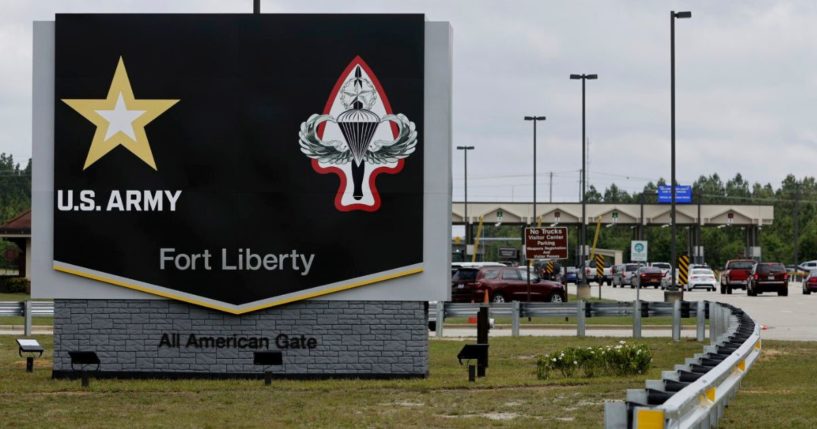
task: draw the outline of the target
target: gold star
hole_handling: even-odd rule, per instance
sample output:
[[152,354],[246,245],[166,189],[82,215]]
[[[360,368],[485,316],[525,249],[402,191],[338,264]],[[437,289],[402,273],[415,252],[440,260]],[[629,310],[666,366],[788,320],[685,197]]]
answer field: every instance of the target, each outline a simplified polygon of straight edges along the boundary
[[180,100],[135,100],[122,57],[120,57],[106,99],[61,99],[68,105],[97,126],[83,169],[86,169],[117,146],[122,145],[155,170],[157,169],[144,127]]

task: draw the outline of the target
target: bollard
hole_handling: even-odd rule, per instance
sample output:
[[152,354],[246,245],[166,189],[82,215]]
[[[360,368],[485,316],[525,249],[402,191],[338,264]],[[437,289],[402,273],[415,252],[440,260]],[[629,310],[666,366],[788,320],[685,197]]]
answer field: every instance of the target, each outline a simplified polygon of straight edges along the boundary
[[516,337],[519,336],[520,322],[520,301],[513,301],[512,306],[512,336]]
[[[489,344],[489,309],[488,304],[481,304],[477,317],[477,344]],[[478,360],[477,367],[477,377],[485,377],[485,369],[489,366],[488,359],[488,355],[486,354],[483,360]]]
[[673,301],[673,316],[672,333],[673,341],[677,342],[680,341],[681,331],[681,313],[680,315],[681,300],[680,299]]
[[633,339],[640,339],[642,336],[641,306],[641,304],[639,300],[634,301],[633,318]]
[[436,322],[435,331],[437,337],[443,337],[443,327],[444,323],[445,311],[444,307],[445,303],[444,301],[437,301],[436,306]]
[[577,337],[585,337],[585,306],[583,300],[577,300]]
[[32,330],[32,304],[31,300],[26,300],[24,303],[24,310],[25,314],[24,325],[24,336],[31,336]]
[[706,306],[704,301],[697,301],[697,325],[696,340],[702,343],[705,339],[705,306]]

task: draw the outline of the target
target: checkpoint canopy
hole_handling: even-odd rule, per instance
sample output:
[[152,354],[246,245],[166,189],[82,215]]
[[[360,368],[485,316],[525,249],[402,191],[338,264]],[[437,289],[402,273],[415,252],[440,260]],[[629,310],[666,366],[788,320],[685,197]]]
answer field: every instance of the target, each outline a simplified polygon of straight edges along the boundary
[[145,298],[145,294],[124,293],[113,290],[123,288],[238,313],[363,287],[353,299],[446,300],[450,226],[450,26],[433,26],[421,15],[125,15],[57,14],[56,25],[35,25],[35,87],[47,88],[35,90],[35,129],[46,128],[51,133],[35,132],[35,163],[48,170],[35,177],[35,208],[41,209],[39,273],[35,296],[59,298]]

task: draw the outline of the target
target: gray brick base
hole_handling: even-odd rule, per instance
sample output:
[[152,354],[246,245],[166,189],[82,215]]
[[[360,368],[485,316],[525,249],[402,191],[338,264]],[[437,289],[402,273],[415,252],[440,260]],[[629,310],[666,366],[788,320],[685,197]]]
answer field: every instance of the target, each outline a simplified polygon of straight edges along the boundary
[[[100,371],[104,373],[135,376],[165,374],[199,376],[208,374],[243,376],[262,373],[262,369],[253,365],[253,353],[256,349],[235,347],[239,338],[268,338],[269,350],[283,351],[283,366],[271,368],[278,376],[350,376],[371,377],[394,376],[426,376],[428,371],[427,308],[425,302],[357,301],[305,301],[236,316],[175,301],[135,300],[55,300],[54,333],[54,376],[72,375],[68,351],[90,350],[97,353],[102,363]],[[186,347],[192,333],[198,339],[223,337],[222,345],[234,338],[232,347]],[[315,339],[315,348],[281,348],[282,334],[300,339],[301,335]],[[160,346],[164,334],[177,334],[181,340],[178,347]]]

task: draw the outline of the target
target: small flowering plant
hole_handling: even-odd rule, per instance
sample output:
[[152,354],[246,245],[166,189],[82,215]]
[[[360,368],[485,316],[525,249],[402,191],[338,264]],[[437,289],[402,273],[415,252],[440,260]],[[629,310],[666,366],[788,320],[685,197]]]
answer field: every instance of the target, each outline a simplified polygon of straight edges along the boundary
[[564,377],[569,378],[580,372],[586,377],[593,377],[597,375],[613,375],[622,376],[638,374],[642,374],[649,369],[652,359],[652,353],[646,345],[640,344],[629,344],[625,341],[621,341],[617,344],[599,347],[571,347],[545,355],[539,355],[537,362],[537,378],[542,379],[548,379],[552,373],[559,372]]

